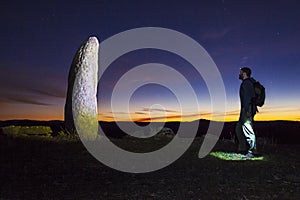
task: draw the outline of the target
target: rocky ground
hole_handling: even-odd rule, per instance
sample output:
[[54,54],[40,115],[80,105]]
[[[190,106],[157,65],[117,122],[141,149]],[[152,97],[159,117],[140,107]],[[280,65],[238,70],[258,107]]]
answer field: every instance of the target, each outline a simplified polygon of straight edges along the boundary
[[[248,160],[232,161],[219,159],[210,155],[202,159],[197,156],[201,143],[201,139],[196,139],[187,152],[174,163],[160,170],[144,174],[135,174],[120,172],[105,166],[91,156],[79,140],[36,138],[10,138],[2,135],[0,139],[0,199],[299,199],[300,193],[300,172],[299,145],[277,145],[260,143],[259,147],[265,159],[257,161]],[[113,139],[115,143],[125,148],[150,148],[162,146],[168,142],[171,138],[162,138],[154,140],[145,140],[140,144],[133,147],[132,143],[138,143],[129,138]],[[230,152],[234,150],[234,145],[230,140],[219,141],[213,151]]]

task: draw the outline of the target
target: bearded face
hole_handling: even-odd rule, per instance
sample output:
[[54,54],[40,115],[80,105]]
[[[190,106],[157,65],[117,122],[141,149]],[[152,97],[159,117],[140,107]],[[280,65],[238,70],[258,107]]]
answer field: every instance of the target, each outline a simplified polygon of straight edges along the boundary
[[242,80],[243,80],[243,74],[240,73],[239,75],[239,79]]
[[241,70],[240,69],[239,78],[241,80],[245,79],[244,78],[244,73],[246,72],[244,72]]

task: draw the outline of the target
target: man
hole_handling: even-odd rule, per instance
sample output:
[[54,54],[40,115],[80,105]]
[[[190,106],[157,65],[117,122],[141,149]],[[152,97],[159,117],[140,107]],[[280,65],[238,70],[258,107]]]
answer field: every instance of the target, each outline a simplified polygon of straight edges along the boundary
[[240,69],[239,77],[242,81],[239,92],[240,98],[241,108],[240,113],[239,120],[236,126],[236,133],[238,141],[238,152],[244,154],[243,158],[254,158],[253,152],[256,148],[256,139],[255,134],[253,128],[253,119],[257,111],[256,107],[252,100],[255,96],[255,92],[253,83],[251,78],[251,69],[247,67],[244,67]]

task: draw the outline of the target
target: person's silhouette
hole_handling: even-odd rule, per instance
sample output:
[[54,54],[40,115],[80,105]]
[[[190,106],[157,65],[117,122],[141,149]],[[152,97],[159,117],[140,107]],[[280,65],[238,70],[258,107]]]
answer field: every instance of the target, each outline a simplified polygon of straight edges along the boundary
[[255,92],[253,83],[251,79],[251,69],[247,67],[244,67],[240,69],[239,77],[242,81],[239,92],[240,96],[241,109],[240,112],[239,120],[236,125],[236,133],[238,141],[238,153],[246,154],[245,155],[246,158],[250,158],[254,157],[253,150],[256,150],[256,138],[253,127],[253,119],[257,111],[256,105],[254,104],[252,100],[255,96]]

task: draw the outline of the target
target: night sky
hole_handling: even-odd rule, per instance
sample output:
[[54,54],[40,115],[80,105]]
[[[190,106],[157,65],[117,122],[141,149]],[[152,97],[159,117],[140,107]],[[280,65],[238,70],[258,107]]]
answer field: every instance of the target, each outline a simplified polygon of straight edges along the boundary
[[[204,47],[216,64],[222,76],[226,92],[226,121],[237,121],[240,106],[238,92],[240,84],[238,77],[239,69],[244,66],[249,66],[253,71],[252,76],[259,81],[266,87],[267,97],[264,107],[259,109],[260,113],[256,116],[255,120],[300,120],[300,22],[300,3],[296,1],[180,1],[71,1],[5,1],[1,1],[0,62],[0,120],[19,119],[52,120],[57,119],[62,121],[67,87],[67,78],[71,63],[78,48],[89,36],[96,36],[100,42],[120,32],[135,28],[146,27],[161,27],[176,30],[192,38]],[[193,71],[192,66],[183,59],[169,52],[151,49],[145,49],[129,53],[118,58],[105,72],[99,83],[98,98],[100,120],[113,120],[110,105],[111,92],[119,78],[127,71],[135,66],[147,63],[161,63],[176,69],[188,79],[198,98],[200,111],[195,111],[191,107],[183,108],[183,113],[179,112],[180,105],[176,97],[168,88],[155,84],[146,85],[138,89],[131,98],[130,105],[130,111],[119,109],[115,111],[116,120],[128,120],[128,112],[133,120],[146,120],[149,116],[149,109],[152,108],[154,118],[158,120],[167,115],[167,120],[181,120],[188,121],[200,118],[210,119],[210,99],[208,91],[202,77]],[[169,76],[157,77],[163,78],[180,89],[181,83]],[[126,84],[122,89],[126,93]],[[143,79],[147,77],[135,77]]]

